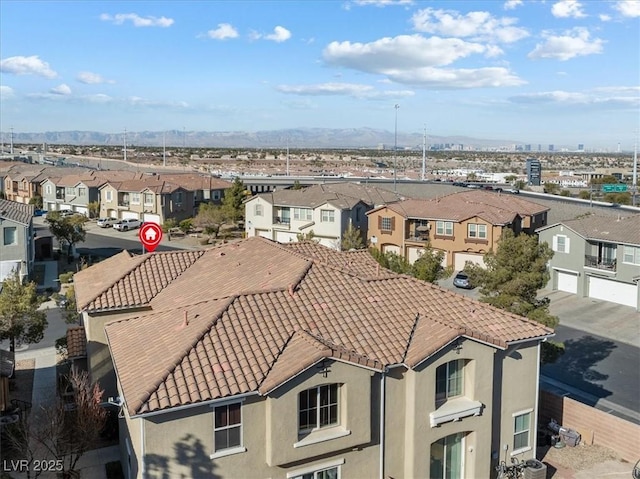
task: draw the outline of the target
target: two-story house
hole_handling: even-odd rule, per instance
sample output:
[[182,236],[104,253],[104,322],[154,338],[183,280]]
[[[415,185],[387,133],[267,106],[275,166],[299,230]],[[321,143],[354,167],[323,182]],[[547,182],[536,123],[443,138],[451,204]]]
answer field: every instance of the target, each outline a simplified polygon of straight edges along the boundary
[[22,279],[28,278],[32,271],[35,258],[34,230],[33,225],[34,206],[4,199],[0,199],[0,283],[17,271]]
[[179,185],[188,191],[192,192],[194,196],[194,207],[193,216],[197,215],[199,205],[203,203],[209,203],[220,204],[224,196],[224,192],[232,186],[231,182],[209,175],[184,173],[176,174],[163,174],[159,175],[162,180]]
[[366,213],[374,207],[397,201],[397,195],[389,191],[354,183],[331,183],[316,185],[302,189],[288,189],[259,194],[245,201],[245,228],[246,236],[262,236],[282,243],[295,242],[300,234],[306,237],[312,232],[315,239],[327,247],[339,249],[344,233],[350,225],[359,230],[365,240],[367,233],[368,224]]
[[491,250],[495,250],[505,228],[511,229],[516,233],[533,233],[535,229],[546,224],[548,208],[512,195],[476,190],[451,194],[443,197],[426,200],[420,199],[410,199],[376,208],[367,213],[369,222],[368,235],[369,245],[381,251],[395,253],[406,258],[412,263],[419,258],[425,245],[429,243],[433,249],[444,253],[443,266],[452,267],[457,271],[462,270],[467,262],[484,265],[484,255]]
[[591,215],[584,217],[565,221],[539,229],[539,241],[548,243],[555,253],[549,264],[552,289],[573,293],[577,295],[621,304],[640,309],[640,215],[614,218]]
[[192,216],[194,209],[194,193],[174,183],[162,180],[159,176],[146,176],[139,179],[120,181],[110,181],[104,184],[99,188],[100,194],[100,216],[105,217],[123,219],[133,218],[142,221],[161,224],[168,218],[174,218],[178,221]]
[[536,450],[539,344],[554,333],[541,325],[412,278],[382,269],[365,251],[338,252],[314,243],[280,244],[256,237],[204,251],[181,251],[133,256],[125,252],[75,274],[76,297],[87,329],[89,363],[92,343],[107,340],[117,379],[121,424],[121,458],[126,477],[284,477],[289,478],[414,477],[489,478],[499,457],[533,458]]
[[4,188],[5,198],[8,200],[26,204],[33,198],[40,195],[40,175],[44,169],[43,167],[20,164],[12,166],[6,173],[4,179]]

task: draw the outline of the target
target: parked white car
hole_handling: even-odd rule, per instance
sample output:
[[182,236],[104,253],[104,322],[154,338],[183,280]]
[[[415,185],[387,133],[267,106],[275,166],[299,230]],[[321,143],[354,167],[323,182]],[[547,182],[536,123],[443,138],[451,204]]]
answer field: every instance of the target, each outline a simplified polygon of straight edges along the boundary
[[133,229],[139,228],[141,226],[141,222],[137,219],[123,219],[116,222],[113,226],[114,229],[120,231],[127,231]]
[[97,226],[104,228],[112,227],[119,221],[115,218],[101,218],[97,220]]

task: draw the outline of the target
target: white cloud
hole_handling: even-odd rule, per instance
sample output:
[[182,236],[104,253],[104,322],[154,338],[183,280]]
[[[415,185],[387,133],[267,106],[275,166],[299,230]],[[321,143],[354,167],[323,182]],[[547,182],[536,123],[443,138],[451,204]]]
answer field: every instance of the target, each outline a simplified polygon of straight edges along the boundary
[[72,94],[71,89],[68,85],[64,84],[61,84],[57,86],[50,89],[49,91],[51,94],[63,96],[68,96]]
[[463,15],[456,11],[427,8],[416,12],[411,19],[413,27],[416,31],[453,37],[469,37],[476,40],[496,41],[502,43],[513,43],[530,35],[526,29],[515,26],[517,19],[508,17],[497,18],[492,16],[489,12],[477,11],[469,12]]
[[628,17],[640,17],[640,0],[623,0],[616,3],[613,8],[620,12],[623,16]]
[[76,78],[80,83],[89,84],[97,84],[110,83],[114,83],[113,81],[104,79],[100,74],[84,71],[86,72],[79,72]]
[[279,85],[276,89],[282,93],[299,95],[304,96],[348,96],[365,99],[390,98],[408,97],[416,94],[412,90],[402,90],[394,91],[390,90],[384,91],[377,90],[373,87],[369,85],[345,83],[321,83],[323,84],[299,85]]
[[158,101],[146,99],[141,97],[134,96],[129,98],[125,101],[130,105],[135,107],[150,108],[166,108],[185,109],[190,106],[185,102],[174,102]]
[[612,17],[610,15],[606,14],[599,14],[599,19],[604,22],[606,22],[611,21]]
[[611,108],[618,109],[636,108],[640,107],[640,97],[638,94],[640,87],[604,87],[602,88],[597,88],[584,92],[570,92],[560,90],[525,94],[513,96],[508,100],[514,103],[527,104],[549,104],[564,105]]
[[602,53],[604,41],[598,38],[590,39],[590,35],[587,29],[578,27],[567,32],[563,35],[556,36],[548,32],[542,32],[545,41],[536,45],[535,49],[528,54],[528,57],[533,59],[542,58],[550,58],[565,61],[578,56],[583,56]]
[[415,2],[412,0],[353,0],[353,4],[357,6],[374,6],[379,7],[394,6],[411,5]]
[[396,82],[429,88],[450,89],[460,89],[494,87],[518,86],[527,83],[504,67],[491,67],[475,69],[446,69],[427,67],[423,68],[414,69],[391,73],[390,72],[389,77]]
[[0,61],[0,72],[18,75],[29,75],[29,74],[41,76],[48,78],[53,78],[57,77],[57,73],[51,69],[48,63],[43,61],[37,56],[31,56],[27,57],[23,56],[13,56]]
[[0,98],[5,99],[10,98],[14,96],[14,91],[11,87],[3,85],[0,85]]
[[114,15],[106,14],[100,14],[100,20],[111,22],[117,25],[121,25],[128,21],[129,21],[136,27],[162,27],[164,28],[172,26],[175,20],[165,17],[156,17],[150,16],[146,17],[142,17],[134,13],[130,13],[126,14],[118,14]]
[[582,9],[582,5],[579,1],[575,0],[560,0],[552,6],[552,10],[551,11],[554,16],[560,18],[566,18],[570,17],[575,18],[582,18],[587,16]]
[[276,26],[273,33],[264,36],[265,39],[279,43],[283,42],[291,38],[291,32],[285,28],[281,26]]
[[504,2],[503,8],[506,10],[510,10],[522,5],[523,4],[523,0],[508,0]]
[[238,32],[231,24],[225,23],[219,23],[217,29],[208,31],[207,36],[212,39],[221,40],[232,38],[236,38],[239,36]]

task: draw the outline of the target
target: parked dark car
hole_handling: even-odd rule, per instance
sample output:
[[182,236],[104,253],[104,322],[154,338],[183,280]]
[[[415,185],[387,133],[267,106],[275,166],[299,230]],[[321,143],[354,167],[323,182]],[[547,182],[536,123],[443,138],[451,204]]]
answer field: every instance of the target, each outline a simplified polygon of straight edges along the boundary
[[463,272],[458,272],[454,278],[453,283],[455,287],[466,289],[473,289],[473,287],[467,274]]

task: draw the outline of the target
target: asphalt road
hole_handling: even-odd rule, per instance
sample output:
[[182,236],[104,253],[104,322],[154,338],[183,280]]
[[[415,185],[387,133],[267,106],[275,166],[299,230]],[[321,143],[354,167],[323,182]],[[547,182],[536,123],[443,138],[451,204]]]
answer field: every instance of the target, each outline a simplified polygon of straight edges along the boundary
[[634,346],[564,326],[557,326],[554,340],[563,342],[565,346],[565,353],[556,363],[544,365],[541,369],[542,374],[586,393],[580,400],[589,403],[603,399],[609,402],[640,414],[640,376],[638,369],[640,362],[640,349]]

